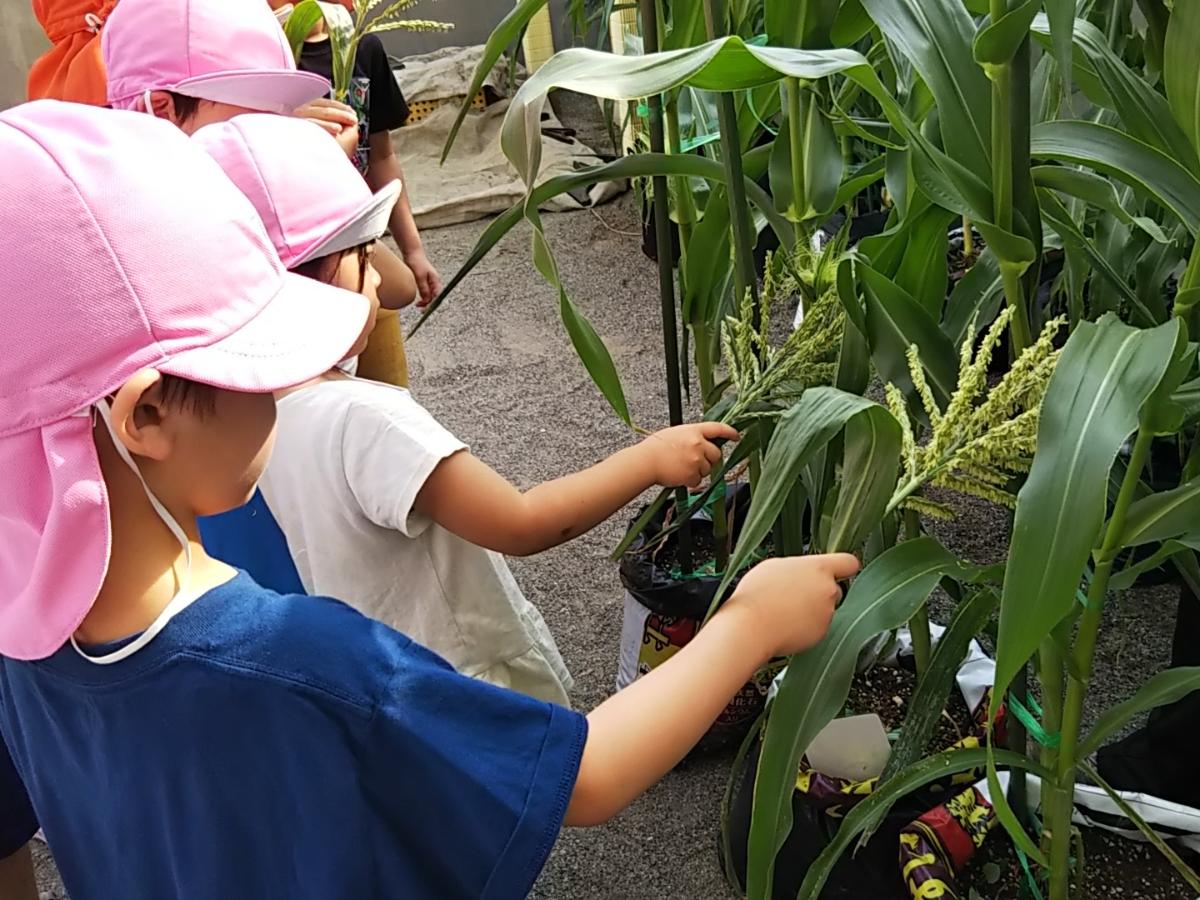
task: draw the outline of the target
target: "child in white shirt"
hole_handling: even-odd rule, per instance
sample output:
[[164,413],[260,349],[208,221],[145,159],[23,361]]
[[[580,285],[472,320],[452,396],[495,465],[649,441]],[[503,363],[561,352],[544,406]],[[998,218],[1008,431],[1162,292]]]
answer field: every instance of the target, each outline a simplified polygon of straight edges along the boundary
[[[521,593],[502,556],[535,554],[590,530],[654,484],[697,486],[722,456],[714,440],[739,437],[728,425],[705,423],[666,429],[586,470],[521,492],[475,456],[402,389],[351,378],[337,370],[279,396],[276,451],[259,485],[266,504],[281,530],[302,584],[309,593],[336,596],[435,650],[463,673],[565,705],[572,681],[540,612]],[[195,136],[259,209],[286,267],[370,295],[378,279],[365,256],[347,253],[383,234],[388,191],[394,200],[395,183],[372,196],[333,140],[307,123],[275,117],[247,115],[201,129]],[[271,525],[266,514],[227,523],[234,539]],[[225,556],[254,575],[262,560]]]

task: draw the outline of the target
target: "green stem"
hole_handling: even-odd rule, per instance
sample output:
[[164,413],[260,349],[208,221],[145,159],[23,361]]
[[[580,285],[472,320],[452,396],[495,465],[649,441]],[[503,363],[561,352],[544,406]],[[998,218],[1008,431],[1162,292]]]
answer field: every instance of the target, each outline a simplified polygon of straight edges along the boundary
[[[932,656],[932,641],[927,603],[922,603],[910,619],[908,624],[912,641],[918,679],[928,670]],[[904,532],[906,540],[913,540],[921,535],[919,516],[915,510],[907,509],[904,513]]]
[[1050,900],[1068,900],[1070,868],[1071,822],[1078,748],[1084,704],[1093,668],[1094,657],[1108,585],[1115,559],[1121,547],[1127,512],[1135,497],[1139,481],[1149,455],[1153,438],[1151,431],[1143,429],[1138,432],[1127,469],[1107,527],[1101,548],[1095,555],[1095,572],[1087,595],[1087,607],[1081,617],[1072,653],[1074,665],[1068,677],[1061,729],[1062,736],[1054,785],[1051,791],[1046,826],[1050,834]]
[[[749,207],[746,195],[735,99],[733,94],[726,91],[719,94],[718,112],[723,164],[725,168],[735,262],[734,269],[734,283],[735,299],[738,303],[749,290],[753,299],[754,316],[753,323],[756,330],[760,324],[756,269],[753,255],[754,247],[750,223]],[[709,40],[718,38],[718,24],[724,29],[726,18],[719,0],[704,0],[705,17]]]
[[[674,284],[674,277],[667,177],[655,176],[652,181],[657,247],[660,295],[670,423],[677,426],[683,422],[682,391]],[[665,149],[662,96],[654,95],[648,98],[650,142],[652,152],[663,153]],[[641,0],[642,27],[644,46],[647,53],[657,52],[659,46],[657,9],[654,0]],[[690,523],[684,522],[678,532],[679,560],[682,572],[689,573],[692,562]],[[682,487],[676,491],[676,507],[681,511],[686,509],[689,503],[687,489]]]
[[[674,179],[676,195],[676,220],[680,241],[682,257],[686,258],[695,224],[698,220],[698,213],[688,178],[684,176],[678,176]],[[673,154],[680,154],[682,145],[678,114],[678,95],[676,94],[665,107],[664,114],[667,133],[668,151]]]
[[709,404],[713,400],[712,396],[715,386],[715,366],[713,356],[714,341],[711,330],[707,322],[697,322],[692,325],[694,344],[694,360],[701,392],[701,401],[706,411]]
[[807,197],[804,158],[805,143],[804,134],[805,112],[804,108],[806,99],[803,95],[801,83],[798,78],[784,78],[783,88],[788,111],[787,120],[790,144],[790,155],[793,201],[788,211],[788,218],[794,223],[799,223],[803,220]]
[[972,225],[970,217],[964,214],[962,218],[964,267],[969,269],[972,264],[975,250],[974,243]]

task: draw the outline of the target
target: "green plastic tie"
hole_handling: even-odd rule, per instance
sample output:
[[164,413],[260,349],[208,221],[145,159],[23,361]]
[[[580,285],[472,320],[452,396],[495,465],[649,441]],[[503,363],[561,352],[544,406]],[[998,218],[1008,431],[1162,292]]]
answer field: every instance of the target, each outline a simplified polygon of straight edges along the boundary
[[1026,699],[1029,705],[1037,711],[1033,712],[1014,695],[1010,694],[1008,698],[1009,705],[1017,719],[1023,724],[1035,741],[1045,747],[1056,748],[1061,744],[1061,732],[1048,733],[1044,728],[1038,718],[1042,712],[1041,707],[1033,697],[1028,695]]
[[636,108],[636,114],[639,118],[648,119],[650,114],[649,106],[644,102],[640,102]]
[[1037,900],[1044,900],[1044,896],[1030,865],[1027,856],[1020,847],[1015,847],[1018,858],[1025,875],[1027,884],[1033,897]]

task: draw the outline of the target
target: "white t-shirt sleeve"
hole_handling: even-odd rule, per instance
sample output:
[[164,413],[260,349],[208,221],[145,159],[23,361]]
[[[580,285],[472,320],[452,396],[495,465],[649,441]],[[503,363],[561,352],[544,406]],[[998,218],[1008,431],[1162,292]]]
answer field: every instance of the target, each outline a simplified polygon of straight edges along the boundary
[[414,512],[413,505],[426,480],[440,461],[467,447],[442,426],[403,389],[374,390],[367,396],[356,396],[347,411],[342,437],[343,466],[347,483],[365,516],[378,526],[395,530],[411,538],[418,537],[429,525],[431,520]]

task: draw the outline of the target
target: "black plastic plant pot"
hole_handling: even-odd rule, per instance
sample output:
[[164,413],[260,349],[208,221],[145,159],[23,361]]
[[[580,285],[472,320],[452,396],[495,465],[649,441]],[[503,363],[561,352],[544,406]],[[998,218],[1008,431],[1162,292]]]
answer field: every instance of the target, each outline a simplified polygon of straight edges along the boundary
[[[822,900],[909,900],[897,863],[900,835],[914,820],[945,799],[945,795],[921,790],[896,803],[872,838],[856,852],[848,850],[836,863],[821,893]],[[804,793],[794,790],[792,798],[793,826],[776,859],[772,896],[778,900],[795,900],[809,868],[836,833],[845,811],[817,805]],[[753,793],[761,744],[757,742],[743,763],[731,804],[729,821],[731,868],[741,886],[745,886],[747,870],[747,843],[750,827]]]
[[[626,592],[617,687],[622,688],[670,658],[695,636],[714,598],[722,577],[711,558],[696,560],[697,571],[684,574],[678,564],[678,531],[663,540],[654,539],[675,517],[676,509],[671,502],[654,518],[621,559],[619,573]],[[738,743],[762,711],[772,675],[771,670],[763,670],[736,695],[698,746],[703,751],[714,750]],[[732,534],[735,540],[751,504],[748,485],[738,485],[727,492],[727,506]],[[690,524],[692,541],[697,548],[715,548],[712,517],[706,508],[695,512]]]

